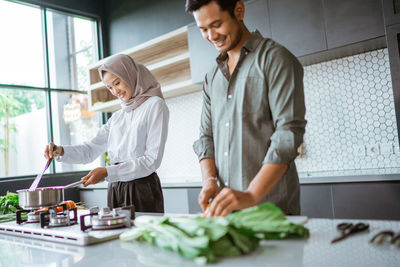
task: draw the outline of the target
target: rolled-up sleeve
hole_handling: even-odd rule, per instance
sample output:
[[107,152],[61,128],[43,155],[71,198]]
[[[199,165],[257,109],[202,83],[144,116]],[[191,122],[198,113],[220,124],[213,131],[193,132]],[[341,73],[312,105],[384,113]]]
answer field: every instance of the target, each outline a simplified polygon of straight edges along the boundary
[[270,52],[274,54],[270,58],[270,62],[265,65],[269,67],[265,70],[269,85],[268,96],[273,123],[275,130],[270,139],[270,145],[265,157],[263,163],[289,163],[295,159],[298,154],[298,148],[302,143],[305,130],[306,120],[304,119],[305,109],[303,83],[303,68],[296,58],[284,48],[279,47]]
[[214,149],[213,134],[212,127],[211,106],[211,102],[210,97],[207,91],[208,85],[206,76],[203,86],[203,102],[201,118],[200,129],[200,136],[198,140],[194,142],[193,147],[194,151],[198,157],[199,161],[205,158],[214,158]]

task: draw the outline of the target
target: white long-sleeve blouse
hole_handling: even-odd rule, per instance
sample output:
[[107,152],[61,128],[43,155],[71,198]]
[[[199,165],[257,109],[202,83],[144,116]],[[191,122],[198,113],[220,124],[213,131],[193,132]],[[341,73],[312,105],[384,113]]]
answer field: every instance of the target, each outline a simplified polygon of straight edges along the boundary
[[122,110],[115,112],[105,125],[103,125],[95,137],[92,139],[79,145],[63,146],[64,150],[64,155],[57,160],[68,163],[90,163],[107,150],[112,165],[106,167],[108,174],[106,178],[107,182],[125,181],[123,182],[145,177],[156,171],[159,167],[161,163],[168,131],[169,111],[165,102],[161,97],[154,96],[147,99],[144,103],[134,110],[130,112],[125,112]]

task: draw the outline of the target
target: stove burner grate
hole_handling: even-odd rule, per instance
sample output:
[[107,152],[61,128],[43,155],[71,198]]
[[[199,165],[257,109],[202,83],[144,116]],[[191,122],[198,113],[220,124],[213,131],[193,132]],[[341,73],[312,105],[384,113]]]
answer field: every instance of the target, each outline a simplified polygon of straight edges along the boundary
[[[66,226],[78,223],[77,222],[77,209],[75,208],[67,209],[67,204],[61,204],[36,210],[32,210],[20,209],[16,211],[16,224],[31,223],[39,223],[42,228],[47,227],[45,228],[51,227]],[[24,219],[22,214],[27,213],[27,219]],[[73,216],[71,219],[70,213],[73,212]]]
[[[131,227],[132,223],[130,218],[134,218],[134,206],[128,206],[130,207],[118,208],[114,208],[111,212],[109,208],[102,208],[100,211],[97,207],[90,209],[90,213],[85,215],[80,216],[80,225],[81,231],[86,231],[87,229],[96,230],[104,230]],[[85,218],[90,217],[90,225],[87,225]]]
[[[77,223],[77,208],[73,208],[64,210],[60,212],[57,212],[57,207],[51,207],[53,208],[49,208],[47,216],[46,217],[46,213],[42,213],[40,216],[40,223],[42,228],[44,228],[59,227],[72,225]],[[71,213],[73,214],[72,219],[71,217]]]

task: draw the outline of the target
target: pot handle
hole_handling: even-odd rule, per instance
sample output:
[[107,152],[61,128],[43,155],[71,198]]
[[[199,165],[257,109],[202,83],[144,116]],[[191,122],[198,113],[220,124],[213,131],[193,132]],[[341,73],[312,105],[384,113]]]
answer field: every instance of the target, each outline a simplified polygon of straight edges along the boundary
[[79,186],[79,185],[84,183],[85,181],[83,180],[81,180],[76,182],[63,186],[62,188],[64,189],[71,188]]

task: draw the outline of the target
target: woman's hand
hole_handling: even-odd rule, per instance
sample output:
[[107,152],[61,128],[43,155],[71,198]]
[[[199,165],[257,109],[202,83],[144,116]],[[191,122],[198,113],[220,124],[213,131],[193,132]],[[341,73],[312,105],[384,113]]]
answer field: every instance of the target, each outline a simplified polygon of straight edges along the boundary
[[108,175],[107,170],[105,167],[98,167],[89,172],[86,176],[85,176],[80,179],[85,181],[86,182],[82,185],[85,187],[91,184],[96,184],[101,181],[105,179]]
[[44,157],[48,160],[49,158],[53,158],[59,156],[63,156],[64,154],[64,150],[62,146],[57,146],[57,147],[54,151],[54,143],[50,142],[46,147],[44,153]]

